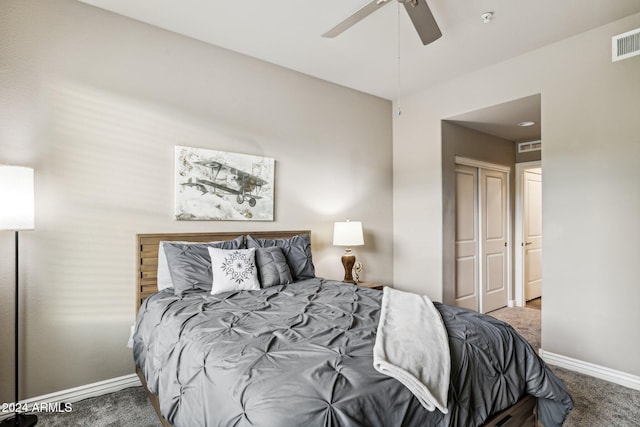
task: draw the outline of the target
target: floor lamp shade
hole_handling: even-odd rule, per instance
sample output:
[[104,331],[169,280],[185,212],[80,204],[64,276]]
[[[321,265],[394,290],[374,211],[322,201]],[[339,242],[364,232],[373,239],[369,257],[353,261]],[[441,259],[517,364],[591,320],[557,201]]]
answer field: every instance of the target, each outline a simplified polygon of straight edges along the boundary
[[32,168],[16,166],[0,166],[0,230],[29,230],[34,229],[34,172]]

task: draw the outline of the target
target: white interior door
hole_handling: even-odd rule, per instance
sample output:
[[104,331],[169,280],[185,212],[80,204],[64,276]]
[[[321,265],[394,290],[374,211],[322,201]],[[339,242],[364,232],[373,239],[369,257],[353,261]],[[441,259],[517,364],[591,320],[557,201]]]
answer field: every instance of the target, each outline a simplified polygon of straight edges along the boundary
[[470,166],[456,165],[456,193],[455,246],[455,305],[475,310],[479,310],[478,279],[479,268],[478,257],[479,244],[478,239],[478,227],[479,223],[478,210],[478,169]]
[[508,275],[509,269],[508,244],[508,174],[504,172],[484,169],[480,169],[480,202],[481,238],[481,280],[482,288],[480,300],[480,312],[484,313],[498,309],[507,305],[508,289],[509,280]]
[[524,221],[524,254],[525,300],[527,301],[541,297],[542,283],[542,184],[541,168],[529,169],[524,172],[524,201],[523,205]]

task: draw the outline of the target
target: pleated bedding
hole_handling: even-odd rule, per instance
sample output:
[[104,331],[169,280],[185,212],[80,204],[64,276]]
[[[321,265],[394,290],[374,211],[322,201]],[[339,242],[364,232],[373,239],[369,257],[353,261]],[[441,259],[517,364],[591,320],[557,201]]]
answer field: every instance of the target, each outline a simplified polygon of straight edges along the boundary
[[467,310],[435,303],[448,334],[451,370],[446,412],[426,410],[408,388],[395,379],[373,368],[373,349],[380,317],[382,293],[371,289],[316,278],[259,290],[227,292],[213,296],[205,291],[190,291],[177,298],[169,288],[147,298],[140,310],[133,339],[134,362],[145,374],[150,391],[158,395],[162,414],[177,427],[220,426],[393,426],[479,426],[492,414],[513,405],[525,392],[538,397],[539,413],[545,426],[561,425],[572,405],[572,400],[563,384],[542,362],[528,343],[508,325],[491,317]]

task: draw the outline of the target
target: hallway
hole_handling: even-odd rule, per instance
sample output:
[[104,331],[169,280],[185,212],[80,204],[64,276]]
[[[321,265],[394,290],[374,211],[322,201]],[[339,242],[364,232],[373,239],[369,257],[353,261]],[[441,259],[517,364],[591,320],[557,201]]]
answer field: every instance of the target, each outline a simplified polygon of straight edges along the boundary
[[526,307],[529,308],[540,310],[541,310],[542,304],[542,299],[543,298],[539,297],[526,302]]

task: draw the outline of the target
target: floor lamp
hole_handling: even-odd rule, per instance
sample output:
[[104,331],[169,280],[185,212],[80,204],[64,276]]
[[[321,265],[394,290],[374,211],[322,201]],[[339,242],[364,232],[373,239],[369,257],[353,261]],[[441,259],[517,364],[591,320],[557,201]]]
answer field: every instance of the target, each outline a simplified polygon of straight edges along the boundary
[[15,370],[15,409],[14,416],[1,422],[0,427],[16,426],[23,427],[29,427],[37,424],[37,416],[32,414],[23,414],[18,412],[19,392],[19,230],[32,230],[34,226],[34,173],[33,168],[13,166],[0,166],[0,230],[12,230],[15,234],[15,328],[14,332]]

